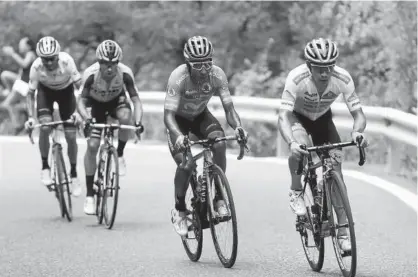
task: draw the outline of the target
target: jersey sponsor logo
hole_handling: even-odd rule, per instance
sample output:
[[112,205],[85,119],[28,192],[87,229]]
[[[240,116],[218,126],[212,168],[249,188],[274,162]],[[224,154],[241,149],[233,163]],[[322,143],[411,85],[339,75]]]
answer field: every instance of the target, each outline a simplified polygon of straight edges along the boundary
[[316,98],[318,95],[319,94],[315,92],[309,93],[311,92],[307,91],[304,93],[305,96],[314,97]]
[[197,90],[186,90],[185,93],[185,98],[190,99],[200,99],[200,96]]
[[222,81],[223,80],[222,75],[216,72],[215,72],[212,70],[211,74],[209,75],[211,75]]
[[357,92],[353,92],[349,97],[347,100],[349,102],[353,101],[358,99],[358,97],[356,93]]
[[350,82],[350,78],[347,76],[338,72],[334,71],[332,74],[332,76],[333,76],[342,81],[346,84],[349,84]]
[[296,76],[293,80],[293,82],[297,85],[304,79],[310,76],[310,72],[305,72],[303,73],[302,73]]
[[172,97],[176,95],[176,92],[174,88],[172,88],[168,90],[168,95]]
[[194,112],[200,110],[201,107],[202,109],[202,106],[206,105],[206,102],[202,102],[198,104],[190,102],[186,102],[185,104],[184,102],[184,109],[187,110],[193,110]]
[[208,93],[212,90],[212,85],[211,87],[210,83],[206,82],[201,86],[201,90],[205,93],[207,94]]
[[322,95],[322,99],[333,99],[337,97],[337,94],[331,91],[328,91],[326,94]]
[[180,85],[188,76],[188,74],[183,74],[176,82],[176,83],[179,87]]

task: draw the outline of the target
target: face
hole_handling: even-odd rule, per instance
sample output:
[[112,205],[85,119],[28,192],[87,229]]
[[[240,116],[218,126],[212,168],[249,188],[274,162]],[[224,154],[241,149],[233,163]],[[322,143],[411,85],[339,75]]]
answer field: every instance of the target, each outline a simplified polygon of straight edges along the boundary
[[20,53],[24,54],[25,53],[28,51],[29,47],[27,43],[27,39],[26,38],[22,38],[19,42],[18,48]]
[[189,62],[189,64],[191,68],[191,73],[192,75],[200,78],[205,77],[211,72],[213,64],[211,60],[207,60],[209,61],[197,62]]
[[313,78],[316,83],[325,84],[327,84],[329,81],[334,70],[334,65],[326,66],[319,66],[311,65],[311,73]]
[[58,55],[53,55],[55,56],[47,57],[41,57],[43,65],[45,66],[47,70],[51,71],[56,69],[58,66]]
[[118,62],[103,61],[99,61],[100,67],[100,71],[102,75],[110,78],[115,76],[117,72],[117,70]]

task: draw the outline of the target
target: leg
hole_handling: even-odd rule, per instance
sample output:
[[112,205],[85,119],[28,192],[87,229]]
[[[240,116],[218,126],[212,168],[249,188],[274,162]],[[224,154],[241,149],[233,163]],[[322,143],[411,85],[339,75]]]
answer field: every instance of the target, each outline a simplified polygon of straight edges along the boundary
[[[297,215],[301,216],[306,213],[306,209],[304,201],[301,194],[302,188],[301,179],[301,175],[296,174],[300,162],[303,156],[298,153],[291,153],[288,160],[289,170],[291,175],[290,198],[290,206],[293,212]],[[310,121],[303,117],[293,113],[290,118],[292,128],[292,132],[295,139],[299,144],[303,144],[309,146],[311,145],[309,138],[308,133],[304,126],[309,129]]]
[[[195,134],[200,138],[213,138],[226,136],[220,124],[216,118],[212,115],[208,109],[205,109],[203,113],[198,116],[192,129]],[[212,149],[214,163],[220,167],[225,174],[226,170],[226,141],[215,143]],[[228,215],[228,210],[225,202],[222,196],[218,179],[215,179],[215,185],[216,187],[214,200],[215,204],[215,208],[222,217]]]
[[[68,124],[64,124],[65,138],[67,142],[68,148],[67,152],[69,159],[71,168],[70,173],[72,181],[72,194],[75,196],[79,196],[81,193],[81,188],[80,183],[77,177],[77,169],[76,171],[77,159],[78,147],[76,137],[76,126],[72,124]],[[59,112],[61,120],[65,120],[69,119],[74,112],[76,108],[76,102],[74,94],[74,88],[72,84],[70,86],[59,92],[59,96],[57,100],[59,107]]]
[[[118,120],[120,124],[127,125],[131,125],[131,118],[132,112],[129,104],[127,101],[125,95],[119,97],[118,105],[115,112],[115,116]],[[129,138],[131,131],[129,130],[123,130],[119,130],[117,151],[119,159],[119,174],[122,176],[126,174],[126,163],[124,157],[123,158],[124,149]]]
[[[93,129],[87,142],[87,149],[84,158],[84,163],[86,178],[86,197],[84,205],[84,212],[89,215],[95,215],[95,206],[93,186],[94,180],[94,176],[97,168],[96,159],[99,148],[100,147],[101,131],[100,129]],[[107,107],[105,103],[101,103],[91,100],[91,114],[93,118],[95,118],[97,123],[104,123],[106,120],[106,115]]]
[[[185,164],[183,164],[183,153],[179,152],[174,146],[175,141],[176,137],[167,130],[167,137],[169,149],[172,156],[177,165],[174,181],[175,187],[174,193],[175,203],[175,211],[172,212],[172,220],[175,231],[180,235],[183,236],[187,234],[186,214],[185,213],[186,209],[185,198],[189,183],[189,179],[193,171],[195,164],[192,162],[188,162]],[[180,127],[183,134],[187,134],[187,128],[184,127],[186,121],[179,118],[177,118]]]
[[[45,126],[40,129],[39,138],[39,148],[41,156],[42,162],[42,181],[46,186],[52,183],[50,176],[50,167],[48,163],[48,156],[50,147],[49,136],[51,132],[51,127]],[[38,120],[41,124],[43,123],[52,122],[52,113],[53,99],[47,89],[41,85],[38,87],[37,102],[37,110]]]

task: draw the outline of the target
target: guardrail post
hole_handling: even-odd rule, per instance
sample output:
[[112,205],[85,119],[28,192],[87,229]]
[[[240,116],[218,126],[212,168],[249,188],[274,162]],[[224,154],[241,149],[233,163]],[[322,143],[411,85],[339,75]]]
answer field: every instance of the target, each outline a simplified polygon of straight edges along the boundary
[[399,143],[396,142],[392,140],[388,140],[387,146],[388,151],[386,165],[385,172],[397,175],[396,174],[400,173],[401,169],[401,162],[402,156],[401,152],[399,148]]

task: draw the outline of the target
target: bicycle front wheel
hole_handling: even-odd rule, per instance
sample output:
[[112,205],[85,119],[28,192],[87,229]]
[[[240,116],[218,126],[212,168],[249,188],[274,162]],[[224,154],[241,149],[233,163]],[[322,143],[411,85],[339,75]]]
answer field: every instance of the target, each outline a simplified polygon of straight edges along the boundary
[[110,229],[113,227],[116,216],[117,206],[118,202],[119,188],[119,169],[117,152],[115,148],[112,146],[107,149],[107,158],[106,162],[105,171],[106,176],[104,186],[102,207],[106,228]]
[[[346,195],[345,186],[342,178],[339,174],[334,173],[328,182],[328,190],[330,193],[329,201],[331,202],[332,210],[330,221],[333,231],[331,234],[334,249],[339,266],[344,277],[354,277],[356,273],[357,256],[356,239],[352,214],[347,194]],[[348,237],[341,246],[339,239],[344,236]]]
[[58,178],[61,189],[61,193],[63,194],[63,199],[62,204],[65,211],[65,214],[68,221],[72,221],[73,216],[72,213],[72,203],[71,194],[68,175],[66,170],[65,163],[63,155],[61,146],[57,146],[59,147],[59,151],[56,151],[57,155],[56,160],[57,158],[58,164],[57,162]]
[[[55,192],[59,202],[61,214],[62,217],[66,216],[68,221],[72,221],[72,214],[71,199],[70,192],[68,184],[68,177],[66,173],[64,159],[63,160],[62,147],[57,144],[53,146],[53,151],[54,155],[53,159],[55,172]],[[67,208],[66,199],[66,195],[68,195],[67,200],[69,204]]]
[[[225,268],[230,268],[234,265],[237,256],[238,240],[237,221],[235,207],[231,190],[225,174],[220,167],[216,165],[212,165],[209,170],[209,173],[207,177],[207,186],[208,196],[207,198],[210,226],[213,241],[218,257]],[[222,230],[226,230],[226,238],[222,240],[223,234]]]

